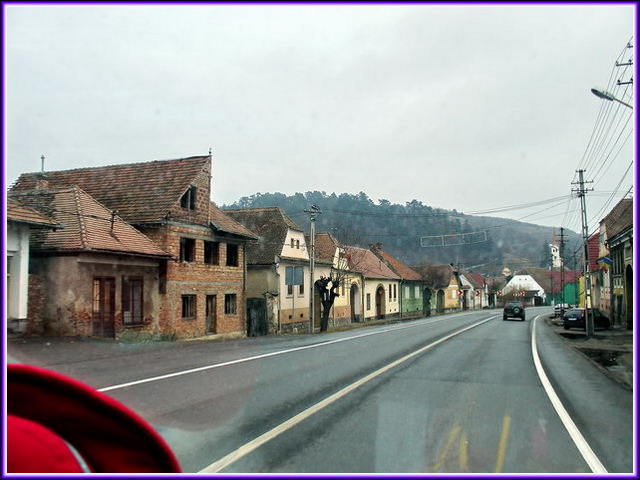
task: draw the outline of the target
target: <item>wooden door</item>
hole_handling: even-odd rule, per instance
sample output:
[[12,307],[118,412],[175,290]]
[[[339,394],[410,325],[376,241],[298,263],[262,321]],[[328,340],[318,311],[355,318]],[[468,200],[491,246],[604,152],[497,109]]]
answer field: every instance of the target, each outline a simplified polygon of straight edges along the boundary
[[115,335],[114,321],[115,315],[115,279],[112,277],[99,277],[93,279],[93,305],[92,332],[93,336],[113,338]]
[[206,300],[206,316],[207,330],[207,334],[216,334],[216,317],[217,299],[217,295],[207,295]]

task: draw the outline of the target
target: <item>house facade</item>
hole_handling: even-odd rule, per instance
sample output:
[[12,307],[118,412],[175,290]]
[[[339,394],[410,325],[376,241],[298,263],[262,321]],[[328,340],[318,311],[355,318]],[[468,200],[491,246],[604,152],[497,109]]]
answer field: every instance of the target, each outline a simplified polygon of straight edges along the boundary
[[610,252],[611,265],[610,270],[611,312],[610,318],[613,324],[629,330],[633,329],[634,314],[633,307],[634,284],[633,273],[633,199],[625,198],[616,205],[605,219],[607,235],[606,246]]
[[[211,201],[211,155],[178,159],[21,175],[11,191],[17,193],[35,189],[70,187],[76,186],[105,208],[109,215],[120,219],[145,236],[164,255],[157,267],[146,264],[140,265],[157,270],[157,284],[158,312],[157,326],[152,329],[156,335],[180,338],[190,338],[208,335],[242,336],[246,334],[245,313],[245,275],[244,252],[246,244],[256,238],[254,234],[222,213]],[[102,289],[116,299],[118,294],[109,280],[101,281],[101,272],[96,272],[96,289]],[[93,329],[92,335],[110,336],[110,330]],[[129,267],[119,262],[108,268],[124,271]],[[156,293],[151,291],[146,295],[150,299],[155,298]],[[151,278],[145,285],[153,285]]]
[[465,292],[461,288],[458,276],[452,265],[424,265],[411,267],[421,275],[426,286],[425,293],[431,293],[430,309],[437,314],[441,314],[461,310],[463,306],[461,292]]
[[469,295],[469,309],[480,309],[487,308],[489,303],[487,282],[483,275],[476,273],[463,272],[460,277],[464,277],[464,282],[470,286]]
[[348,260],[348,264],[351,271],[359,272],[364,280],[363,297],[363,313],[365,321],[375,319],[392,318],[398,316],[400,312],[399,291],[401,278],[396,274],[372,252],[366,249],[350,246],[345,246],[345,253]]
[[23,204],[42,212],[65,227],[61,229],[32,231],[30,238],[31,247],[29,295],[34,301],[30,303],[26,333],[33,334],[115,337],[119,338],[132,333],[145,334],[158,333],[160,305],[158,288],[159,264],[170,256],[143,235],[77,187],[73,186],[53,189],[26,191],[10,195]]
[[519,300],[529,306],[536,306],[543,305],[545,300],[545,291],[543,286],[538,283],[530,272],[525,270],[519,272],[511,278],[502,290],[502,298],[510,300]]
[[37,229],[55,230],[64,227],[51,218],[44,215],[33,208],[23,205],[15,198],[9,196],[7,200],[7,280],[6,286],[7,314],[7,328],[9,333],[26,333],[27,329],[29,294],[28,295],[29,281],[30,232]]
[[430,295],[426,288],[421,275],[399,260],[383,250],[383,244],[379,243],[370,246],[370,250],[396,274],[400,277],[399,311],[401,316],[427,316],[430,311]]
[[[258,328],[259,334],[310,332],[310,307],[312,290],[311,285],[309,252],[303,230],[278,207],[265,208],[225,210],[226,214],[258,235],[258,241],[248,246],[247,255],[247,297],[252,306],[250,313],[262,327]],[[318,261],[315,266],[314,276],[316,280],[323,275],[329,275],[332,264]],[[314,322],[319,328],[319,316],[317,306]]]
[[[350,269],[345,247],[332,235],[328,233],[317,233],[315,237],[315,260],[325,265],[331,265],[330,272],[323,275],[338,279],[340,284],[338,288],[338,295],[334,300],[329,319],[329,327],[333,328],[363,321],[363,290],[364,280],[361,273]],[[319,299],[314,305],[317,310],[315,318],[320,319],[320,304]],[[309,235],[306,242],[310,242]],[[315,275],[316,279],[321,275]]]

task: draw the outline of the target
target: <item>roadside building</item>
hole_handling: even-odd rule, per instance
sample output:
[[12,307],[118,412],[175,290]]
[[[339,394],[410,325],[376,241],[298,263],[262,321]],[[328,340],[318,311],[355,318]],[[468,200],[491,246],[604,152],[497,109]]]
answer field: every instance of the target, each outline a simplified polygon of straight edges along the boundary
[[482,309],[488,307],[488,288],[486,279],[482,274],[476,273],[465,272],[460,275],[465,278],[466,282],[470,285],[471,289],[469,293],[469,309]]
[[[335,298],[329,319],[329,328],[333,328],[363,321],[363,278],[361,273],[350,269],[345,248],[334,236],[328,233],[317,233],[315,237],[315,261],[323,265],[331,265],[329,276],[338,280],[339,284],[337,292],[339,296]],[[320,299],[314,300],[316,328],[320,328],[319,319],[321,314]],[[308,245],[310,241],[309,235],[305,235]],[[316,273],[315,278],[319,280],[320,276]]]
[[625,198],[619,202],[605,218],[607,236],[606,247],[610,250],[611,266],[610,286],[611,294],[611,316],[612,324],[617,325],[630,330],[634,328],[633,321],[634,317],[633,304],[634,287],[633,282],[633,199]]
[[452,265],[424,265],[420,266],[413,266],[412,269],[420,274],[426,286],[432,294],[430,304],[431,310],[438,314],[446,313],[462,309],[461,291],[459,279]]
[[21,203],[44,213],[66,228],[54,230],[35,230],[31,232],[30,297],[36,299],[29,311],[27,333],[34,334],[121,337],[129,332],[149,334],[159,333],[160,298],[158,291],[160,262],[170,257],[149,239],[76,186],[53,189],[24,191],[10,195]]
[[[29,301],[29,270],[30,248],[30,232],[38,230],[57,230],[64,226],[49,217],[44,215],[33,208],[22,204],[15,198],[8,196],[7,201],[7,274],[6,281],[7,321],[7,333],[27,333]],[[39,301],[32,297],[33,301]]]
[[607,317],[611,318],[611,269],[612,263],[610,251],[608,248],[608,238],[606,226],[606,217],[599,223],[598,242],[598,281],[601,286],[600,299],[599,303],[600,309]]
[[[225,210],[225,214],[254,232],[258,237],[258,241],[247,246],[247,298],[250,311],[248,316],[256,321],[255,334],[288,333],[308,333],[310,320],[310,297],[311,293],[309,253],[303,230],[279,207]],[[316,279],[329,274],[331,265],[318,261],[314,274]],[[319,319],[314,319],[319,328]]]
[[360,272],[364,280],[364,320],[391,318],[399,316],[399,299],[398,294],[401,278],[395,273],[370,250],[351,246],[345,246],[345,253],[350,271]]
[[[38,189],[43,190],[75,186],[108,212],[108,216],[128,224],[151,241],[162,254],[157,268],[157,288],[152,288],[156,280],[145,281],[144,292],[150,287],[147,299],[157,296],[158,317],[156,334],[179,338],[189,338],[209,335],[242,336],[246,334],[245,311],[245,268],[244,251],[246,244],[256,238],[252,232],[226,216],[211,201],[211,155],[168,160],[27,174],[22,174],[10,191],[17,193]],[[97,272],[91,284],[109,298],[109,302],[112,306],[120,294],[125,278],[133,274],[121,272],[126,267],[121,261],[111,265],[114,274],[103,278],[105,272]],[[84,334],[111,336],[112,327],[97,328]],[[116,316],[114,312],[107,312],[106,324],[114,323]],[[51,281],[70,282],[68,278],[62,277]]]
[[518,272],[512,277],[502,290],[502,297],[503,301],[510,300],[520,300],[528,306],[539,306],[544,304],[545,298],[545,292],[544,287],[540,285],[529,270],[529,268]]
[[[401,278],[399,287],[400,291],[399,300],[399,308],[400,316],[406,317],[407,316],[425,316],[430,314],[429,302],[430,298],[430,294],[421,275],[405,264],[385,251],[381,242],[370,246],[370,250],[396,274]],[[427,299],[425,302],[425,293]]]

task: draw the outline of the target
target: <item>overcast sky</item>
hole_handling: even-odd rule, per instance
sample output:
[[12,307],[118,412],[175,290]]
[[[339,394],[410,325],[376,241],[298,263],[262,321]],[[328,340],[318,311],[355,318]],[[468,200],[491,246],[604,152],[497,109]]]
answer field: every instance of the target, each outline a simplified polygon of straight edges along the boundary
[[[6,179],[8,186],[23,172],[40,171],[41,154],[46,156],[46,169],[54,170],[194,156],[213,150],[213,200],[221,205],[258,192],[366,192],[371,198],[400,203],[416,199],[428,205],[470,213],[569,195],[577,167],[599,176],[589,200],[589,217],[610,203],[609,210],[633,183],[635,166],[624,175],[634,158],[633,119],[619,136],[615,129],[633,114],[631,109],[592,96],[590,89],[633,76],[633,69],[614,68],[614,62],[634,56],[625,46],[635,33],[635,7],[628,5],[449,5],[272,5],[4,6],[5,10]],[[504,211],[500,216],[579,230],[578,201],[559,201],[531,209]],[[595,127],[602,125],[602,149],[585,159]],[[604,106],[621,110],[606,123],[602,114]],[[629,87],[624,98],[634,103]]]

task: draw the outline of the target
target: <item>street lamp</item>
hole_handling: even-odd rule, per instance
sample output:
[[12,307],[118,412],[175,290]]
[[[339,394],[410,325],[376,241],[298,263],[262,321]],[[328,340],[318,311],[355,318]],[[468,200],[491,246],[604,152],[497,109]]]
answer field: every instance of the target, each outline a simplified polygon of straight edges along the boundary
[[629,108],[633,109],[633,107],[629,104],[622,101],[616,98],[614,95],[607,91],[603,89],[595,88],[591,88],[591,92],[598,97],[609,101],[615,101],[624,105]]

